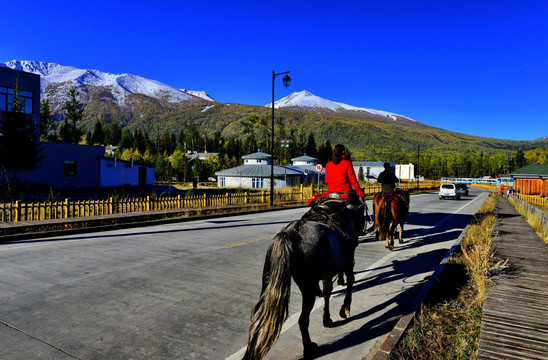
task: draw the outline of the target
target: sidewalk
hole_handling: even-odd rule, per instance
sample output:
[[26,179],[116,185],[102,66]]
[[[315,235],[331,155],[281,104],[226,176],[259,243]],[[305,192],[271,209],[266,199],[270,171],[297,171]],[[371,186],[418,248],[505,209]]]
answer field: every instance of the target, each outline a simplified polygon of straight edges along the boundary
[[497,260],[508,260],[509,270],[493,277],[495,285],[488,289],[484,303],[479,344],[478,359],[548,359],[548,247],[525,220],[505,198],[496,198],[496,209],[500,222],[495,244],[497,249],[496,254]]

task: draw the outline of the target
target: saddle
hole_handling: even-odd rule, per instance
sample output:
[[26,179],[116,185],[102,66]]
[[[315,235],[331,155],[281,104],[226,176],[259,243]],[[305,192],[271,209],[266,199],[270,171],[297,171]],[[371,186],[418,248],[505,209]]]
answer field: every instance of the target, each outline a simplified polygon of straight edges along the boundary
[[339,198],[327,196],[329,197],[321,197],[311,202],[311,208],[302,217],[302,219],[323,223],[329,227],[344,241],[354,246],[358,246],[357,237],[352,236],[349,232],[345,230],[349,222],[344,212],[348,203],[347,201]]
[[408,199],[404,196],[404,192],[402,188],[396,187],[395,189],[388,192],[383,191],[379,193],[379,202],[384,201],[385,201],[385,198],[392,196],[398,197],[400,199],[406,204],[409,209],[410,205]]

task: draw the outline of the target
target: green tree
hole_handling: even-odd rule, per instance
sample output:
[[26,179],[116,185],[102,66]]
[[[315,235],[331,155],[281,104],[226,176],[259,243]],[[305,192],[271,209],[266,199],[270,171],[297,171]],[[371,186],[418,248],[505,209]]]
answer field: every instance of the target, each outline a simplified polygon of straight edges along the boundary
[[331,143],[328,138],[325,143],[321,144],[318,150],[318,155],[317,157],[319,161],[318,160],[319,163],[324,165],[325,166],[330,160],[332,156],[333,150]]
[[197,177],[199,181],[200,180],[204,180],[207,179],[207,170],[205,165],[198,157],[193,161],[192,166],[192,171],[193,177]]
[[0,164],[6,171],[11,171],[13,175],[13,179],[16,179],[18,171],[30,171],[36,169],[43,158],[41,154],[41,149],[38,132],[30,114],[23,113],[24,107],[24,102],[20,95],[21,90],[19,86],[19,82],[17,77],[13,91],[12,101],[8,105],[8,111],[0,114]]
[[129,129],[125,128],[124,127],[121,134],[121,138],[119,142],[119,145],[125,149],[129,149],[134,147],[134,138],[132,133]]
[[174,173],[174,176],[176,176],[178,181],[183,181],[185,178],[185,155],[182,151],[176,150],[170,157],[169,159]]
[[105,137],[105,145],[109,144],[112,145],[118,146],[119,145],[121,141],[122,131],[121,126],[119,121],[113,121],[105,126],[104,125]]
[[84,110],[84,104],[78,100],[79,93],[72,87],[66,94],[68,98],[62,108],[65,118],[60,128],[59,133],[61,140],[76,144],[79,143],[82,134],[82,130],[77,123],[83,118]]
[[315,137],[312,131],[309,134],[305,153],[306,151],[307,155],[314,157],[317,157],[318,153],[316,143]]
[[105,132],[104,132],[102,124],[100,120],[97,120],[95,124],[94,130],[92,133],[89,145],[93,145],[98,144],[98,145],[105,144]]
[[55,130],[55,121],[52,114],[50,104],[48,99],[43,99],[40,103],[40,136],[43,141],[54,141],[56,137]]
[[358,176],[358,181],[364,181],[365,179],[363,168],[362,166],[359,167]]
[[157,157],[155,164],[155,173],[156,179],[161,180],[169,180],[171,172],[171,165],[167,157],[168,156],[161,156],[161,155]]

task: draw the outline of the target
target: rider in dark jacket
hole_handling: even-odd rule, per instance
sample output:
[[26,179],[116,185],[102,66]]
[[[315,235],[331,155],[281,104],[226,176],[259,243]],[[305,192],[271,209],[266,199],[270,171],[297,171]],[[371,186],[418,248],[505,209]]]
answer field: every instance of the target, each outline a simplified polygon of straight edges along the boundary
[[377,179],[377,180],[381,185],[382,192],[393,192],[396,186],[396,184],[400,180],[392,173],[390,164],[389,162],[385,162],[383,166],[384,166],[385,170],[380,173]]

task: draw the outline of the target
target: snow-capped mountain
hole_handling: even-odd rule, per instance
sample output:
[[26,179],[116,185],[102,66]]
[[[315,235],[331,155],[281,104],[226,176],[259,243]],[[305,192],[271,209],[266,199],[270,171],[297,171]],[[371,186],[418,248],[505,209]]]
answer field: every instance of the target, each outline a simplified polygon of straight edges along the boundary
[[[321,98],[305,90],[303,91],[293,93],[279,100],[274,102],[274,108],[293,107],[304,107],[311,108],[326,109],[337,112],[344,111],[364,111],[369,113],[388,117],[396,121],[400,115],[384,111],[366,108],[357,107]],[[265,107],[271,107],[272,103],[268,103]]]
[[54,84],[58,84],[62,87],[71,87],[77,85],[92,86],[108,88],[117,102],[122,105],[129,94],[141,94],[156,98],[160,98],[173,103],[189,100],[193,100],[195,96],[211,101],[214,100],[204,92],[185,90],[183,91],[155,80],[151,80],[140,76],[129,74],[113,74],[91,69],[81,69],[71,66],[67,66],[54,63],[50,63],[34,61],[23,61],[15,60],[0,64],[0,66],[5,66],[14,69],[33,73],[41,76],[41,90],[43,99],[48,97],[48,86]]
[[213,103],[214,99],[211,96],[204,91],[199,91],[184,89],[178,89],[181,91],[188,94],[201,98],[208,101],[212,101]]

